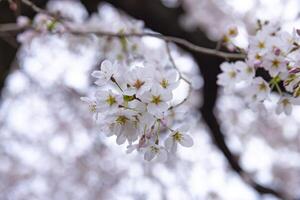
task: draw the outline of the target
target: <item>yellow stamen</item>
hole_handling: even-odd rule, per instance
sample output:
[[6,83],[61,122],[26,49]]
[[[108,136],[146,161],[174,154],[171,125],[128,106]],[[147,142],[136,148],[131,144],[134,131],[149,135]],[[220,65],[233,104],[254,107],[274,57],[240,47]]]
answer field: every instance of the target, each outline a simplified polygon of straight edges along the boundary
[[156,96],[152,96],[152,97],[151,103],[153,103],[157,105],[161,102],[162,102],[160,95]]
[[107,103],[111,106],[116,103],[116,101],[115,97],[114,97],[111,95],[110,94],[106,100]]
[[169,84],[168,81],[169,80],[163,79],[160,83],[163,88],[167,88]]

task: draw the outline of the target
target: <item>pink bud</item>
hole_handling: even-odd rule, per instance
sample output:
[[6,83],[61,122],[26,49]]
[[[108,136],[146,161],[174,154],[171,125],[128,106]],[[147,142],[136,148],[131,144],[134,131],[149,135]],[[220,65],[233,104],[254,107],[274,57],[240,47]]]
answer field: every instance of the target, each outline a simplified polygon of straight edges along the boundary
[[275,47],[274,50],[273,50],[275,55],[278,56],[280,55],[281,51],[279,48]]
[[141,148],[145,146],[146,141],[146,137],[144,134],[140,139],[138,144],[138,148]]
[[290,70],[289,73],[294,74],[295,74],[300,72],[300,68],[294,68]]

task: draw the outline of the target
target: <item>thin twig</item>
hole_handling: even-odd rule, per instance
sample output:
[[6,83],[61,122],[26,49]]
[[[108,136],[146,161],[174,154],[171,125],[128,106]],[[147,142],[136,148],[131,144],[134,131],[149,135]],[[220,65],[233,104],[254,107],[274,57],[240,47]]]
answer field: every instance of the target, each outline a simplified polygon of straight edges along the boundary
[[27,5],[28,6],[33,10],[38,13],[42,13],[49,14],[49,12],[39,7],[31,1],[29,0],[21,0],[23,4]]
[[220,51],[213,49],[202,47],[194,44],[184,39],[176,37],[171,36],[167,36],[160,34],[151,32],[137,33],[116,33],[100,31],[84,31],[72,30],[68,33],[76,34],[74,35],[79,35],[94,34],[98,36],[105,36],[121,38],[121,37],[125,37],[129,38],[130,37],[152,37],[156,38],[161,39],[167,42],[172,42],[183,46],[193,51],[209,55],[213,55],[219,57],[231,59],[245,59],[245,54],[229,53]]
[[[99,36],[103,36],[118,37],[118,38],[125,37],[143,37],[148,36],[158,38],[163,40],[167,42],[173,42],[177,44],[181,45],[193,51],[210,55],[212,55],[220,57],[227,59],[245,59],[245,54],[229,53],[220,51],[216,49],[212,49],[199,46],[192,43],[184,39],[171,36],[166,36],[161,34],[145,32],[146,33],[114,33],[99,31],[72,31],[69,33],[82,35],[85,34],[94,34]],[[39,7],[30,0],[21,0],[22,2],[28,6],[33,10],[38,13],[44,13],[55,17],[53,14]]]
[[0,24],[0,32],[8,32],[19,31],[23,29],[15,23],[8,23],[4,24]]
[[166,42],[166,49],[169,59],[173,66],[177,71],[179,73],[180,79],[184,80],[187,84],[191,85],[191,82],[186,79],[183,75],[180,70],[177,66],[174,60],[172,54],[171,56],[171,51],[169,46],[169,42]]
[[185,81],[188,85],[188,93],[186,97],[179,103],[175,105],[170,107],[169,110],[176,108],[180,106],[186,102],[189,98],[191,94],[192,91],[191,86],[192,88],[192,83],[185,78],[176,64],[174,59],[171,53],[170,47],[169,46],[169,42],[166,42],[166,49],[169,59],[172,64],[173,68],[175,68],[179,75],[179,80],[181,80]]
[[[171,36],[166,36],[161,34],[155,33],[146,32],[142,33],[117,33],[101,31],[85,31],[73,30],[69,29],[63,33],[68,33],[76,35],[83,35],[94,34],[98,36],[107,37],[123,38],[124,37],[128,38],[133,37],[140,37],[138,38],[147,37],[152,37],[156,38],[161,39],[167,42],[172,42],[183,46],[193,51],[204,54],[211,55],[227,59],[244,59],[246,55],[242,54],[234,53],[229,53],[220,51],[213,49],[202,47],[194,44],[184,39]],[[19,27],[15,24],[0,24],[0,32],[20,31],[25,28]],[[49,33],[52,34],[56,34],[54,33]]]

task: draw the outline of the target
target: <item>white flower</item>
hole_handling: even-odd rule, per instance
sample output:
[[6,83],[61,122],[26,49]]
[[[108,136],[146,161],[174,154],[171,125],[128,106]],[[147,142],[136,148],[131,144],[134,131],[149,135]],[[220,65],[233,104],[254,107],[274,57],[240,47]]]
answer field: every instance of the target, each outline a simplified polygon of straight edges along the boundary
[[238,34],[238,30],[236,26],[231,26],[233,25],[226,27],[226,31],[223,36],[222,41],[230,51],[233,51],[235,49],[235,45],[232,43],[232,39],[236,37]]
[[294,43],[297,42],[294,35],[291,35],[289,32],[283,31],[284,32],[280,32],[279,37],[278,35],[279,41],[275,44],[278,49],[280,49],[281,53],[281,54],[285,55],[294,47]]
[[36,31],[32,30],[26,30],[26,31],[17,35],[17,41],[21,43],[25,43],[23,44],[30,43],[37,35],[38,37],[38,33]]
[[236,26],[235,25],[231,25],[226,28],[227,29],[226,36],[227,36],[231,38],[233,38],[237,36],[238,34],[238,30]]
[[80,99],[84,102],[88,104],[89,110],[89,111],[93,113],[97,112],[97,105],[96,100],[86,97],[81,97]]
[[286,72],[287,70],[287,62],[286,62],[284,57],[282,56],[276,56],[275,54],[271,53],[266,56],[263,62],[263,66],[269,73],[272,77],[274,77],[278,75],[278,74],[282,72]]
[[136,94],[137,97],[139,97],[145,92],[150,90],[152,85],[153,75],[151,71],[146,69],[146,68],[137,67],[127,73],[126,78],[127,78],[127,82],[130,87],[124,90],[127,95],[132,95]]
[[137,113],[131,110],[119,110],[119,111],[108,116],[107,117],[105,122],[103,123],[107,126],[106,131],[110,131],[110,133],[107,133],[108,136],[115,135],[117,136],[116,142],[120,145],[124,143],[127,139],[130,144],[137,140],[138,138],[138,131],[136,127],[136,121],[135,116]]
[[101,64],[101,68],[100,71],[94,71],[92,74],[93,77],[97,78],[97,80],[95,83],[96,85],[101,86],[105,85],[107,82],[111,80],[116,81],[116,78],[118,78],[120,74],[119,67],[118,63],[116,62],[112,63],[108,60],[104,60]]
[[250,49],[247,56],[248,62],[248,64],[252,65],[250,66],[261,67],[261,65],[263,61],[263,56],[265,56],[261,53],[257,51],[251,50]]
[[226,92],[231,92],[233,89],[236,83],[240,80],[238,74],[239,73],[237,68],[235,64],[233,63],[223,62],[220,67],[222,71],[222,73],[218,75],[218,78],[217,83],[222,86],[224,86],[224,88]]
[[179,84],[178,77],[178,73],[174,70],[169,70],[164,72],[160,71],[156,71],[155,75],[155,79],[160,86],[164,89],[168,90],[172,90],[176,88]]
[[193,139],[188,135],[184,133],[188,130],[187,126],[182,126],[182,127],[178,129],[171,133],[171,134],[165,141],[165,146],[170,152],[175,153],[177,150],[177,143],[178,143],[185,147],[191,147],[193,144]]
[[19,16],[17,19],[17,25],[18,27],[22,27],[22,28],[30,25],[31,22],[29,18],[25,16]]
[[156,120],[150,113],[146,112],[142,113],[142,114],[137,116],[137,118],[139,122],[138,124],[140,132],[144,133],[145,134],[151,131],[151,129],[154,124]]
[[255,77],[257,78],[254,78],[251,86],[250,87],[249,92],[249,96],[251,96],[251,100],[254,101],[262,101],[268,98],[270,92],[270,88],[268,84],[265,80],[260,77]]
[[258,31],[258,32],[255,36],[251,37],[250,38],[250,49],[255,52],[258,52],[262,54],[266,53],[270,48],[270,39],[269,41],[270,36],[268,32],[264,31]]
[[159,145],[155,144],[148,146],[145,152],[144,157],[145,160],[150,161],[154,159],[156,156],[156,160],[161,162],[165,162],[167,159],[167,152],[165,148]]
[[298,98],[296,98],[284,96],[280,98],[277,104],[276,110],[276,114],[279,114],[283,112],[287,115],[290,115],[292,111],[292,106],[295,105],[299,105],[300,103],[300,99]]
[[239,70],[239,75],[241,80],[248,81],[252,80],[255,74],[255,68],[246,63],[242,61],[237,61],[235,64],[237,69]]
[[100,116],[99,118],[100,109],[98,105],[99,105],[96,99],[87,97],[83,97],[79,98],[82,99],[80,100],[88,104],[89,111],[92,113],[93,113],[93,118],[95,121],[99,120]]
[[98,90],[95,95],[97,99],[98,103],[97,107],[98,107],[101,112],[113,112],[117,110],[119,105],[120,105],[122,100],[122,96],[121,96],[117,94],[112,92],[112,90],[107,90],[109,91],[103,90]]
[[147,103],[147,111],[157,117],[162,117],[164,112],[168,110],[170,104],[166,103],[172,99],[172,94],[171,92],[167,90],[167,91],[161,88],[156,86],[151,89],[151,91],[144,93],[144,94],[141,98],[143,102]]

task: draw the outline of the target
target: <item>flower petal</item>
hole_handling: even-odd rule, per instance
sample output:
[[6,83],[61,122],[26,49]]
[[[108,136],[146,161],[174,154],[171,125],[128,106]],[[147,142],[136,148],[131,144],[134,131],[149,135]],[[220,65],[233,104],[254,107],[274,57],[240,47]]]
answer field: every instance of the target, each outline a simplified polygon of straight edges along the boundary
[[145,152],[144,157],[145,160],[150,161],[154,158],[155,154],[153,151],[152,152],[150,148]]
[[189,147],[193,146],[193,140],[189,135],[185,134],[184,133],[183,137],[179,142],[182,146],[187,147]]

